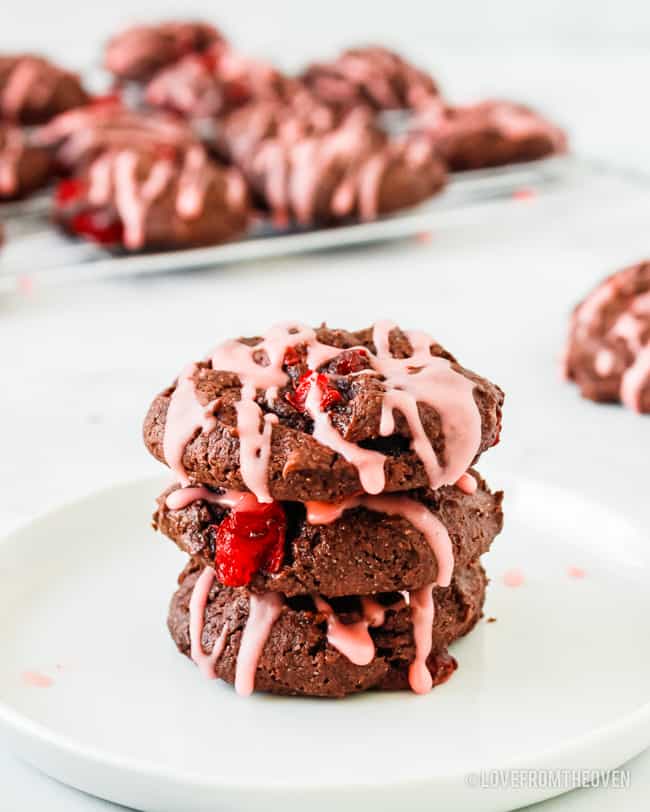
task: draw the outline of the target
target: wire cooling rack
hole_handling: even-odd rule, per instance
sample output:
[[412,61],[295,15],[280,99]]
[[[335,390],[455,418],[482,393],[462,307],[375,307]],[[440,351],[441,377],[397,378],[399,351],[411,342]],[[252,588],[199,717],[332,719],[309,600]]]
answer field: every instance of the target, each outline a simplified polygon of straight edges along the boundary
[[28,285],[55,285],[107,278],[195,269],[396,239],[460,224],[477,222],[488,211],[497,212],[515,200],[548,194],[569,182],[604,170],[574,156],[560,156],[501,168],[460,173],[453,176],[443,193],[412,209],[402,211],[370,223],[357,223],[319,229],[280,231],[265,223],[257,226],[243,239],[221,245],[185,250],[116,255],[94,245],[66,237],[49,223],[49,196],[40,195],[23,202],[0,205],[0,222],[4,223],[6,242],[0,254],[0,292],[14,291]]

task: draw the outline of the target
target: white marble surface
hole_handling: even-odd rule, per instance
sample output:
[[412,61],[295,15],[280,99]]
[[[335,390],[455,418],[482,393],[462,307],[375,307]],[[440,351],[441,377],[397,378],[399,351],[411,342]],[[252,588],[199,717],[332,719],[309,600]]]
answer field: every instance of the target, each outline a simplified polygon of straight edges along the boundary
[[[556,368],[570,306],[604,273],[649,254],[650,185],[610,182],[543,200],[512,204],[511,211],[471,226],[435,233],[428,244],[413,241],[169,277],[73,287],[0,300],[0,486],[0,533],[51,507],[109,483],[153,472],[157,467],[141,447],[140,422],[150,396],[167,383],[187,359],[199,355],[219,337],[256,331],[270,321],[288,317],[359,327],[381,316],[430,329],[468,365],[497,380],[508,393],[504,442],[486,457],[482,469],[507,468],[573,488],[614,506],[650,530],[647,463],[650,446],[650,422],[617,408],[597,406],[578,400],[575,391],[558,380]],[[639,102],[640,89],[650,67],[643,36],[649,26],[640,3],[623,3],[611,18],[600,7],[601,27],[595,30],[583,3],[584,21],[557,2],[535,19],[548,38],[527,36],[525,15],[482,17],[492,37],[481,37],[479,27],[464,37],[460,10],[437,27],[433,12],[419,25],[411,19],[399,27],[383,11],[372,17],[371,34],[378,38],[385,30],[439,71],[458,97],[497,92],[535,101],[569,124],[578,151],[650,171],[647,112]],[[311,19],[304,3],[290,22],[301,35],[285,48],[289,3],[263,7],[248,1],[228,13],[228,28],[253,39],[255,47],[294,63],[345,40],[366,39],[368,15],[351,10],[342,25],[334,12]],[[60,7],[26,1],[0,33],[2,48],[34,42],[34,13],[42,19],[41,41],[53,52],[85,65],[100,31],[108,31],[127,4],[119,0],[108,7],[75,6],[76,21],[66,28],[52,26]],[[0,750],[1,807],[76,812],[114,808],[49,781]],[[626,792],[586,790],[546,803],[548,811],[646,810],[650,782],[650,754],[632,762],[632,788]],[[244,20],[258,22],[248,33]]]

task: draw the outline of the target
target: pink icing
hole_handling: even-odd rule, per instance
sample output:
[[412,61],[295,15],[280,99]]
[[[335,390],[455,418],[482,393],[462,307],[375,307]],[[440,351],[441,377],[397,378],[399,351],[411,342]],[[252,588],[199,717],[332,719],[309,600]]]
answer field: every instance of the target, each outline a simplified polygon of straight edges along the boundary
[[328,524],[338,519],[346,510],[361,506],[374,511],[402,517],[411,523],[426,539],[435,555],[438,567],[438,575],[436,581],[437,586],[448,586],[451,580],[454,564],[453,547],[447,529],[440,519],[423,504],[402,495],[363,495],[350,498],[338,503],[307,502],[307,521],[312,524]]
[[22,134],[19,129],[13,127],[9,127],[4,130],[4,143],[0,150],[0,195],[13,195],[17,190],[17,181],[18,183],[17,170],[18,164],[24,152],[25,142]]
[[361,485],[365,492],[371,494],[379,494],[385,487],[385,475],[384,470],[385,456],[377,451],[365,449],[355,443],[345,440],[331,422],[328,413],[321,410],[321,392],[315,378],[310,387],[305,403],[306,410],[314,421],[313,436],[317,441],[330,448],[343,457],[357,469]]
[[[372,363],[373,368],[385,377],[386,392],[383,399],[380,434],[387,436],[394,432],[395,426],[393,410],[398,409],[407,420],[412,438],[411,445],[427,471],[430,488],[435,489],[443,485],[455,483],[470,467],[479,449],[481,440],[481,417],[473,395],[475,383],[454,370],[447,359],[431,355],[430,348],[433,342],[430,336],[418,331],[410,331],[406,333],[413,349],[412,355],[405,359],[392,358],[389,348],[389,334],[397,325],[384,320],[375,324],[373,338],[376,349],[376,356]],[[419,412],[418,403],[428,404],[439,413],[445,438],[446,465],[441,465],[425,432]]]
[[644,390],[650,381],[650,345],[648,345],[639,352],[634,362],[626,371],[623,376],[621,386],[621,399],[624,404],[635,411],[640,413],[642,410],[641,398]]
[[199,429],[205,433],[214,427],[216,420],[212,414],[214,403],[204,406],[198,401],[194,380],[198,368],[196,364],[190,364],[179,376],[176,387],[169,403],[165,426],[163,442],[163,451],[166,463],[177,476],[181,485],[188,485],[189,481],[182,462],[185,447]]
[[[277,593],[268,592],[261,595],[249,594],[249,615],[241,639],[237,661],[235,679],[235,689],[240,696],[248,696],[253,692],[257,666],[267,640],[284,604],[282,596]],[[217,575],[212,568],[206,567],[195,583],[190,600],[190,625],[191,657],[198,666],[203,676],[210,680],[215,678],[215,667],[225,647],[228,631],[224,626],[210,655],[205,653],[201,643],[205,621],[205,610],[210,590]]]
[[30,92],[37,82],[45,85],[45,78],[41,69],[42,64],[39,60],[29,57],[24,57],[17,61],[15,67],[11,71],[2,91],[1,98],[1,105],[2,113],[8,118],[13,119],[17,117]]
[[387,610],[399,608],[403,603],[403,597],[393,604],[389,605],[384,605],[378,602],[369,596],[362,596],[361,600],[363,615],[370,628],[378,628],[384,625]]
[[355,665],[364,666],[369,664],[374,659],[375,653],[374,643],[368,631],[369,623],[367,619],[348,624],[342,623],[331,607],[322,597],[314,596],[314,602],[317,610],[326,616],[328,625],[327,638],[329,643]]
[[249,696],[254,691],[255,676],[258,664],[267,640],[276,621],[280,615],[284,604],[281,594],[270,592],[259,595],[251,593],[249,597],[249,616],[241,639],[236,669],[235,682],[236,692],[241,696]]
[[506,586],[516,588],[522,586],[525,581],[524,573],[519,568],[514,568],[505,572],[503,576],[503,582]]
[[594,360],[594,367],[599,376],[605,377],[612,373],[615,367],[615,357],[612,351],[605,349],[600,349],[597,353]]
[[433,585],[429,584],[410,593],[410,604],[415,646],[415,657],[409,668],[409,683],[412,690],[418,694],[425,694],[431,690],[433,681],[426,663],[432,648],[433,623],[435,615],[435,609],[432,590]]
[[224,649],[228,630],[225,624],[210,654],[205,654],[202,643],[202,634],[204,626],[204,616],[209,593],[216,576],[215,570],[207,566],[199,577],[192,592],[189,606],[191,653],[191,657],[198,667],[203,677],[207,679],[216,679],[215,667]]
[[456,483],[456,486],[464,493],[470,495],[476,492],[478,485],[476,478],[467,472],[460,477]]
[[[225,507],[231,508],[239,507],[243,509],[248,509],[249,500],[254,498],[251,494],[232,490],[228,490],[223,493],[218,494],[203,486],[187,486],[171,492],[166,498],[165,503],[167,508],[171,510],[180,510],[197,501],[202,500]],[[243,507],[246,502],[247,508]]]
[[22,673],[22,679],[24,683],[33,687],[46,688],[50,687],[54,685],[54,680],[50,677],[41,673],[33,671],[27,671]]

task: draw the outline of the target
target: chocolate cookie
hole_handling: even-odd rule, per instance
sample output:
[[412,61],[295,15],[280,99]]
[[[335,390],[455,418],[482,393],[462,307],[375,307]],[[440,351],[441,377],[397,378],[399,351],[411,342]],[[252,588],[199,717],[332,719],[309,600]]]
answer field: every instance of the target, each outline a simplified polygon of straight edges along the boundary
[[499,441],[503,393],[496,385],[465,369],[430,336],[415,330],[404,332],[391,322],[379,322],[372,328],[355,332],[319,327],[316,331],[299,324],[277,325],[265,337],[227,341],[215,348],[207,360],[187,367],[173,386],[162,392],[152,403],[144,423],[144,441],[152,454],[171,468],[183,484],[200,483],[213,487],[252,491],[261,503],[276,500],[333,502],[364,492],[372,494],[454,484],[487,448]]
[[70,233],[110,247],[122,246],[128,250],[183,248],[220,243],[243,233],[249,221],[248,197],[244,181],[236,170],[222,168],[209,159],[202,146],[197,144],[181,152],[160,153],[139,148],[108,150],[95,159],[81,176],[60,183],[56,195],[54,216],[59,225]]
[[452,171],[459,171],[492,167],[533,160],[566,151],[566,136],[561,130],[528,107],[508,102],[489,100],[472,106],[460,107],[445,107],[435,101],[422,111],[415,121],[414,129],[428,134]]
[[53,173],[53,164],[50,154],[44,149],[30,144],[25,133],[17,127],[0,123],[0,200],[12,200],[20,198],[46,185]]
[[435,588],[431,595],[411,594],[410,607],[399,593],[379,595],[369,600],[351,597],[325,601],[319,597],[284,598],[275,592],[260,596],[243,589],[222,588],[213,578],[210,570],[202,570],[192,561],[180,577],[180,587],[172,599],[168,621],[169,630],[180,652],[195,660],[206,678],[218,677],[234,685],[239,694],[246,695],[255,690],[288,695],[339,697],[372,689],[395,690],[411,687],[419,693],[447,679],[457,667],[446,646],[470,631],[481,616],[486,584],[485,572],[477,562],[458,572],[449,588]]
[[[476,472],[471,472],[473,493],[465,493],[456,486],[445,486],[434,492],[424,489],[397,496],[358,497],[339,504],[283,502],[281,507],[284,529],[276,572],[246,572],[244,579],[229,581],[229,585],[247,583],[254,592],[276,591],[288,596],[317,593],[330,597],[417,589],[440,579],[447,581],[453,570],[462,569],[488,550],[495,537],[502,529],[502,493],[492,494]],[[153,525],[198,562],[216,569],[218,579],[222,573],[220,554],[222,545],[232,543],[232,536],[227,532],[233,496],[218,494],[205,488],[178,489],[175,485],[160,496]],[[244,539],[247,547],[258,542],[260,535],[257,523]],[[226,577],[233,574],[231,568],[225,570]]]
[[158,70],[177,61],[187,54],[205,52],[212,44],[223,41],[223,37],[213,26],[203,22],[183,21],[168,21],[153,25],[141,25],[130,28],[113,37],[106,46],[104,64],[107,70],[119,79],[138,81],[146,81]]
[[[261,202],[272,214],[276,223],[285,224],[291,221],[304,225],[359,219],[365,221],[417,204],[429,198],[442,189],[447,178],[444,165],[427,139],[417,136],[391,141],[362,110],[354,112],[329,131],[316,131],[318,125],[307,115],[296,115],[291,126],[292,114],[285,111],[272,123],[266,115],[266,107],[259,116],[254,106],[242,111],[235,126],[226,122],[221,134],[227,152],[234,158]],[[275,130],[274,134],[255,139],[266,130]],[[246,125],[245,115],[249,115],[250,125]],[[304,138],[305,130],[313,130]]]
[[398,54],[378,45],[346,50],[332,62],[314,64],[305,71],[301,78],[304,83],[316,97],[329,106],[347,110],[366,105],[375,110],[414,109],[428,104],[431,99],[438,97],[438,89],[433,79],[427,73],[412,65]]
[[44,123],[59,113],[86,104],[89,98],[77,75],[67,71],[40,57],[29,55],[9,55],[0,57],[0,119],[27,125],[34,125]]
[[155,74],[146,87],[145,100],[150,106],[169,110],[187,117],[206,117],[220,115],[237,108],[253,99],[282,98],[286,91],[285,84],[291,82],[268,63],[246,57],[223,42],[218,42],[203,54],[192,54]]
[[189,126],[175,117],[161,113],[139,113],[125,108],[118,96],[106,96],[81,108],[61,114],[46,125],[37,129],[33,135],[34,143],[50,149],[60,170],[67,174],[84,172],[95,159],[108,150],[130,149],[159,155],[182,154],[198,143],[196,136]]
[[650,413],[650,262],[642,262],[611,275],[595,288],[583,302],[576,307],[572,315],[565,361],[566,378],[577,383],[583,396],[595,401],[612,402],[620,401],[638,413]]

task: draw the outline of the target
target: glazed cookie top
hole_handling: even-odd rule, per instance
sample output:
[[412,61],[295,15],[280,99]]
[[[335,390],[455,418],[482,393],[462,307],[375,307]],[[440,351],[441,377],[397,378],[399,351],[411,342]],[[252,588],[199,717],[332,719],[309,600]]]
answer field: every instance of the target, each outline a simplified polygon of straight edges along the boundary
[[403,331],[391,322],[378,322],[371,328],[354,333],[321,327],[316,330],[296,323],[276,325],[262,337],[226,341],[215,348],[204,361],[187,365],[173,386],[156,397],[144,421],[144,441],[153,455],[170,467],[181,484],[201,483],[215,487],[251,491],[262,504],[273,500],[332,501],[363,492],[373,495],[425,486],[435,489],[458,481],[477,458],[499,440],[503,394],[497,386],[460,366],[437,342],[421,331]]
[[315,64],[309,67],[303,75],[302,80],[321,101],[333,107],[349,109],[362,105],[378,110],[405,109],[416,109],[425,105],[433,98],[438,97],[438,89],[432,78],[425,72],[415,67],[396,53],[378,45],[346,50],[332,62]]
[[189,147],[198,144],[196,137],[188,125],[174,117],[158,113],[143,114],[127,109],[117,96],[107,96],[81,108],[61,114],[35,132],[33,138],[35,143],[52,150],[60,167],[69,172],[85,169],[97,157],[104,151],[126,148],[137,151],[166,155],[185,152]]
[[149,247],[209,244],[227,239],[244,230],[248,220],[248,197],[245,184],[240,174],[232,168],[223,169],[210,159],[202,146],[195,144],[182,151],[169,153],[129,148],[107,149],[97,157],[82,176],[60,183],[55,202],[58,216],[73,232],[97,242],[109,245],[120,243],[130,251]]
[[140,81],[149,79],[157,70],[178,60],[187,54],[204,51],[213,43],[223,41],[222,35],[211,25],[202,22],[186,21],[168,21],[153,25],[141,25],[130,28],[113,37],[106,46],[104,62],[106,69],[120,79]]
[[220,115],[239,107],[253,99],[282,98],[288,90],[284,85],[292,83],[269,63],[249,58],[222,42],[218,42],[203,54],[191,54],[156,74],[148,84],[145,93],[145,100],[151,106],[168,110],[190,117],[206,117]]
[[650,262],[643,262],[624,269],[610,276],[597,286],[573,312],[566,355],[566,376],[578,383],[586,396],[598,400],[620,400],[628,407],[638,412],[650,412]]
[[88,101],[88,96],[76,74],[69,72],[38,56],[25,54],[0,56],[0,119],[29,125],[42,124],[63,111],[83,105]]
[[485,137],[513,143],[522,143],[537,140],[546,142],[546,153],[559,153],[566,150],[566,136],[561,129],[527,106],[501,100],[488,100],[469,106],[448,106],[437,100],[433,100],[418,112],[413,123],[413,129],[429,133],[434,139],[442,155],[454,164],[456,160],[456,152],[464,147],[468,138]]

